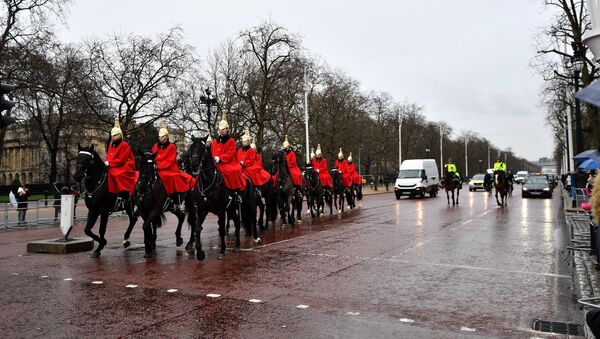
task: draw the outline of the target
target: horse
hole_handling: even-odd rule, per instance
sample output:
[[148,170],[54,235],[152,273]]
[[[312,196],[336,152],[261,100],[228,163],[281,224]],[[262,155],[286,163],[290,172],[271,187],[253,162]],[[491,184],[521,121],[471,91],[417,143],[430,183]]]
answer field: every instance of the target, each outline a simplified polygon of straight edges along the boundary
[[209,212],[215,214],[218,219],[218,230],[221,242],[218,259],[225,259],[226,244],[225,237],[227,233],[225,223],[228,216],[234,220],[235,232],[235,242],[233,251],[240,251],[240,221],[245,227],[247,234],[252,234],[255,244],[260,244],[261,240],[258,236],[256,224],[256,217],[255,188],[247,177],[245,190],[239,192],[240,202],[225,185],[224,178],[217,168],[210,151],[206,144],[207,137],[203,138],[192,138],[192,143],[189,150],[192,171],[199,174],[195,189],[195,196],[197,217],[195,230],[196,260],[204,260],[206,253],[202,250],[201,237],[202,226]]
[[[507,199],[508,193],[510,189],[510,183],[506,176],[506,173],[503,171],[498,171],[495,175],[496,181],[496,185],[495,195],[498,206],[503,207],[507,204]],[[497,198],[500,193],[500,199]]]
[[[273,164],[276,174],[277,179],[276,181],[277,203],[283,223],[293,224],[295,222],[294,213],[293,214],[296,201],[296,194],[293,181],[291,177],[283,151],[279,151],[273,155]],[[298,211],[298,220],[301,220],[301,205]]]
[[[126,248],[130,246],[129,237],[138,217],[134,215],[133,200],[129,192],[118,194],[108,192],[108,170],[100,156],[94,149],[94,145],[87,147],[82,147],[78,143],[78,152],[74,179],[79,182],[82,182],[82,186],[86,191],[85,203],[88,210],[87,220],[84,232],[95,241],[99,243],[97,247],[92,253],[91,258],[99,258],[103,249],[107,243],[105,235],[109,214],[121,209],[124,209],[129,218],[129,224],[124,236],[123,245]],[[95,235],[91,230],[100,215],[100,221],[99,236]]]
[[333,182],[333,199],[335,206],[339,213],[344,211],[344,196],[346,189],[343,182],[342,175],[337,169],[331,169],[330,172]]
[[[144,220],[143,229],[144,232],[145,258],[156,256],[156,240],[157,236],[156,229],[162,226],[166,220],[164,213],[170,210],[177,217],[178,222],[175,234],[177,248],[183,244],[183,239],[181,236],[181,231],[182,225],[185,219],[185,211],[179,209],[172,197],[168,197],[163,184],[158,175],[155,160],[156,154],[149,152],[145,152],[141,154],[140,164],[138,167],[140,171],[140,176],[137,183],[135,193],[135,201],[142,218]],[[185,201],[187,206],[193,206],[193,201],[188,200],[189,192],[179,193],[178,202]],[[188,217],[188,223],[193,226],[194,218]],[[195,215],[194,211],[188,215]]]
[[[304,172],[304,179],[307,184],[306,189],[307,203],[310,214],[313,219],[315,216],[314,210],[316,207],[316,215],[318,218],[321,214],[323,208],[324,211],[324,200],[325,190],[322,185],[318,175],[316,171],[311,167],[307,167]],[[331,204],[330,207],[331,210]]]
[[[462,183],[454,180],[455,178],[453,174],[444,169],[444,181],[443,185],[446,192],[449,206],[450,202],[450,197],[449,192],[453,193],[452,194],[452,205],[459,205],[459,194],[462,187]],[[456,201],[455,198],[455,190],[456,192]]]

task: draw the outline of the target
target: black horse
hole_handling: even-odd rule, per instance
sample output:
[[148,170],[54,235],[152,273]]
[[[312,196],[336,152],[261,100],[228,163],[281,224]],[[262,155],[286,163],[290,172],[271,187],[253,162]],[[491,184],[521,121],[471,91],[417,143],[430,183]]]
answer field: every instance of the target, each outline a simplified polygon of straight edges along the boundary
[[343,182],[342,175],[336,168],[329,170],[332,177],[333,183],[333,199],[335,206],[339,213],[344,211],[344,195],[346,191],[346,187],[345,187]]
[[234,251],[240,251],[240,221],[245,227],[247,234],[252,234],[255,244],[259,244],[261,240],[258,236],[256,224],[256,215],[255,190],[250,180],[247,178],[245,190],[239,192],[239,200],[225,185],[224,178],[218,170],[209,149],[206,145],[207,136],[203,138],[192,138],[192,144],[189,150],[192,171],[199,174],[194,194],[195,196],[197,217],[195,230],[196,258],[203,261],[206,253],[202,250],[201,237],[202,226],[209,212],[215,214],[218,218],[218,229],[221,242],[218,259],[225,258],[226,244],[225,237],[227,232],[225,225],[227,215],[234,219],[235,230],[235,238]]
[[[507,205],[508,201],[507,197],[510,189],[510,183],[504,171],[497,171],[495,174],[495,186],[496,188],[495,193],[495,197],[497,201],[498,206],[503,207]],[[499,196],[500,194],[500,200]]]
[[[325,191],[320,181],[319,177],[317,173],[312,166],[307,166],[304,172],[304,179],[307,183],[306,189],[307,205],[309,209],[311,217],[314,218],[315,216],[314,210],[316,209],[316,216],[319,217],[324,209],[324,199]],[[330,209],[332,213],[331,204]]]
[[[448,206],[450,203],[450,191],[452,196],[452,205],[454,206],[459,204],[459,199],[460,189],[462,188],[462,184],[459,180],[455,180],[455,175],[445,169],[444,170],[444,179],[443,186],[447,194]],[[455,196],[455,191],[456,193],[456,199]]]
[[277,214],[277,198],[275,193],[275,189],[272,176],[266,183],[260,186],[255,186],[256,196],[256,205],[259,210],[258,225],[260,230],[263,231],[268,230],[268,225],[270,221],[274,225]]
[[[185,201],[187,206],[193,206],[193,201],[187,198],[193,195],[189,192],[177,193],[177,197],[168,197],[164,185],[158,175],[155,160],[156,154],[149,152],[144,152],[141,156],[140,166],[139,164],[140,175],[135,192],[135,200],[142,218],[144,221],[143,227],[144,235],[145,253],[144,258],[152,257],[156,255],[156,249],[157,227],[161,227],[166,220],[164,212],[170,211],[177,217],[178,222],[175,234],[176,238],[176,244],[179,248],[183,243],[183,239],[181,236],[182,225],[185,219],[185,212],[179,208],[179,202]],[[194,226],[195,218],[195,211],[192,210],[187,222]]]
[[[105,235],[109,214],[116,211],[124,209],[129,218],[129,224],[126,232],[124,236],[123,246],[126,247],[130,246],[129,237],[134,226],[138,219],[133,212],[133,200],[129,192],[123,192],[120,194],[109,193],[108,188],[108,171],[103,161],[95,150],[93,145],[86,148],[82,147],[78,144],[78,151],[76,170],[74,177],[76,181],[82,182],[82,187],[87,191],[85,201],[88,211],[87,222],[85,228],[85,233],[99,244],[96,249],[90,256],[96,258],[101,255],[102,249],[106,246],[107,242],[104,236]],[[100,221],[99,236],[95,235],[91,230],[100,215]]]
[[301,211],[302,197],[299,201],[299,207],[298,204],[298,195],[302,196],[302,192],[296,192],[293,181],[288,168],[284,152],[280,151],[273,155],[273,165],[276,171],[276,178],[277,176],[276,184],[277,204],[279,207],[282,223],[293,224],[296,220],[294,216],[294,210],[297,209],[297,219],[301,221]]

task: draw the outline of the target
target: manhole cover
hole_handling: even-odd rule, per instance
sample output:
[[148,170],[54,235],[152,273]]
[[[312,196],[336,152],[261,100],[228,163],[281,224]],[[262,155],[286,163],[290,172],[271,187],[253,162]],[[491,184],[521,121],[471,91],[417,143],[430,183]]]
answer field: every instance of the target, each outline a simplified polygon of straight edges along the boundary
[[537,331],[550,333],[565,334],[577,336],[584,336],[585,334],[582,325],[573,323],[557,322],[535,319],[532,324],[532,329]]

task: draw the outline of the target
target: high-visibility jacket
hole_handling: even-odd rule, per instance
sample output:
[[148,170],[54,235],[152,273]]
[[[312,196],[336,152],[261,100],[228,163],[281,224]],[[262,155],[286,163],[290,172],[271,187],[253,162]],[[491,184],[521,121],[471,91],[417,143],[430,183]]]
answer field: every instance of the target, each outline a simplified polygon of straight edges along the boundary
[[498,162],[494,163],[494,171],[502,171],[506,172],[506,165],[505,163],[500,161],[501,162]]
[[456,166],[455,164],[451,163],[447,164],[444,165],[444,166],[446,169],[448,173],[453,173],[457,171]]

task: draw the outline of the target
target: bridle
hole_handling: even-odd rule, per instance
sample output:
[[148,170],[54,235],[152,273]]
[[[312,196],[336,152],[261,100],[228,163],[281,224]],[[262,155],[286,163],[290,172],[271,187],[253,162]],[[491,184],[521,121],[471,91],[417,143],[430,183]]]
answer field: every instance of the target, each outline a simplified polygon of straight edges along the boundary
[[[136,191],[139,198],[142,199],[147,195],[152,192],[155,186],[159,181],[159,177],[158,177],[156,164],[154,160],[149,158],[145,161],[148,163],[152,163],[153,169],[153,174],[149,181],[146,182],[146,185],[141,186],[141,182],[139,179],[136,185],[137,187]],[[141,178],[146,178],[148,177],[144,174]],[[142,191],[143,188],[146,188],[146,190]],[[144,154],[148,156],[148,153]]]
[[[212,161],[208,161],[213,165],[204,168],[203,163],[200,159],[199,151],[194,147],[194,153],[190,148],[190,167],[196,160],[199,164],[197,173],[192,169],[194,175],[199,175],[201,180],[197,180],[195,188],[199,191],[200,195],[206,200],[207,196],[210,195],[210,190],[214,188],[217,184],[221,184],[223,180],[222,176],[217,176],[217,168]],[[205,172],[213,170],[213,175],[212,179],[209,184],[205,187],[203,179],[209,179]],[[204,141],[199,141],[204,148],[206,154],[208,155],[206,145]],[[192,146],[197,145],[197,143],[193,143]]]
[[[83,176],[82,181],[82,185],[84,189],[88,192],[87,196],[91,198],[95,195],[105,182],[107,178],[107,172],[105,169],[101,178],[97,182],[95,187],[92,191],[88,191],[86,183],[86,179],[89,178],[87,171],[89,164],[88,166],[84,166],[78,162],[76,169],[82,171]],[[91,153],[92,152],[80,150],[78,155],[85,155],[90,157],[90,162],[95,159],[95,154]]]

